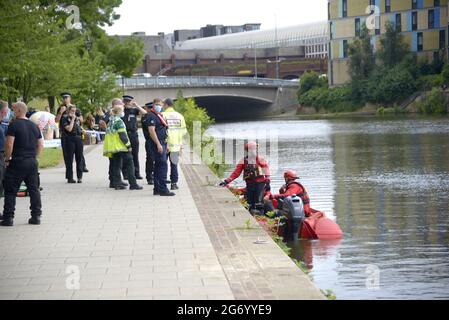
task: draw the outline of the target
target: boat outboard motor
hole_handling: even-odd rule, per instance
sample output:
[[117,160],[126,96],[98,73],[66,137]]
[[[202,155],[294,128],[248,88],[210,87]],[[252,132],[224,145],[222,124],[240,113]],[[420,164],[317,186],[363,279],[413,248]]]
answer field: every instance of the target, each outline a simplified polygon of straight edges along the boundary
[[296,196],[290,196],[283,199],[282,204],[282,210],[287,216],[291,223],[290,223],[292,236],[294,241],[298,240],[300,228],[303,220],[305,219],[305,215],[303,202],[300,197],[295,195]]

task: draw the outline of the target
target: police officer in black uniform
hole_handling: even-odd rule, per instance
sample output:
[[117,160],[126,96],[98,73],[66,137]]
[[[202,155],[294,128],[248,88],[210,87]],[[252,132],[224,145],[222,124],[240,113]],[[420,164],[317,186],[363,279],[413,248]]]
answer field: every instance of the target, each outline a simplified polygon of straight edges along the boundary
[[[144,179],[140,174],[139,157],[138,158],[139,150],[138,125],[137,120],[137,115],[145,115],[147,112],[134,101],[134,97],[127,95],[123,95],[123,101],[125,105],[125,110],[124,108],[125,115],[122,119],[126,126],[128,136],[131,143],[132,153],[135,171],[135,175],[136,179]],[[126,169],[123,165],[122,170],[126,179]]]
[[[154,185],[154,156],[152,150],[152,142],[149,129],[147,118],[153,106],[154,102],[155,101],[145,104],[145,108],[148,114],[143,115],[141,120],[142,122],[142,128],[145,139],[146,161],[145,167],[146,177],[148,185]],[[157,101],[157,99],[154,100]]]
[[175,194],[169,191],[166,184],[168,167],[167,160],[167,132],[168,126],[162,114],[162,103],[155,103],[145,120],[146,126],[148,126],[151,140],[151,151],[154,156],[154,189],[153,194],[163,196],[174,196]]
[[[61,95],[63,102],[61,106],[57,109],[56,115],[55,122],[59,123],[59,135],[61,140],[61,144],[63,155],[64,163],[66,159],[66,158],[65,154],[67,150],[65,146],[65,133],[61,124],[61,122],[62,116],[66,114],[67,112],[68,107],[72,105],[71,100],[71,93],[67,92],[62,92]],[[82,156],[83,172],[89,172],[89,171],[86,166],[86,162],[83,154]],[[80,118],[81,122],[83,122],[83,118],[80,110],[77,107],[76,116]],[[70,178],[66,176],[66,180]],[[67,168],[67,163],[66,166]]]
[[[65,152],[66,176],[68,183],[82,183],[82,179],[84,166],[83,159],[83,142],[82,135],[83,131],[80,117],[76,115],[77,108],[73,105],[68,107],[66,112],[61,119],[61,125],[63,129],[64,137]],[[74,156],[76,162],[77,182],[73,178],[73,160]]]

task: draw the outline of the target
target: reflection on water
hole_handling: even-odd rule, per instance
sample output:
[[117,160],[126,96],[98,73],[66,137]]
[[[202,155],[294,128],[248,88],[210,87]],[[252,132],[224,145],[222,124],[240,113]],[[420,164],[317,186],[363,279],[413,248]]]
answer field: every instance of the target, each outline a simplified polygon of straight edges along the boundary
[[[338,222],[345,235],[341,243],[325,243],[321,241],[302,241],[291,245],[295,257],[305,262],[311,269],[311,274],[319,289],[333,289],[339,299],[449,298],[449,136],[449,119],[429,120],[373,120],[359,119],[354,120],[284,121],[264,121],[258,122],[221,124],[214,126],[214,136],[223,136],[226,128],[237,134],[246,129],[263,128],[279,132],[279,148],[278,167],[273,170],[272,189],[276,191],[282,184],[282,172],[289,168],[296,169],[309,192],[313,207],[323,211]],[[379,269],[379,286],[377,290],[366,286],[372,265]]]

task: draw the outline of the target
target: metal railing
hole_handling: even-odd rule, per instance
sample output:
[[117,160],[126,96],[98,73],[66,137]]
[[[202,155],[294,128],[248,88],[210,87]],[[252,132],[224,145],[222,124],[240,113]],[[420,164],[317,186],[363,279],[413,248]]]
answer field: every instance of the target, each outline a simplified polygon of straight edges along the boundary
[[179,76],[181,77],[147,77],[125,78],[126,79],[118,78],[117,81],[117,85],[127,88],[175,88],[198,87],[279,87],[298,87],[299,83],[298,81],[261,78],[235,77],[207,77],[203,76],[191,77]]

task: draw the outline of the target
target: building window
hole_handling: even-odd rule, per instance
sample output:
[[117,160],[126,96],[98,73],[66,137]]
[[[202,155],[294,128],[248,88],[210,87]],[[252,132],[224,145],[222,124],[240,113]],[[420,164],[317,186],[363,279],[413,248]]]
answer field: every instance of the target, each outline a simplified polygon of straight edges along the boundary
[[433,9],[430,9],[428,12],[428,27],[429,29],[433,29],[434,27],[435,21],[434,17],[435,19],[435,14]]
[[402,23],[401,14],[399,13],[397,14],[396,15],[395,21],[396,31],[398,32],[402,32]]
[[360,37],[361,33],[361,31],[360,18],[356,18],[355,21],[355,35],[356,37]]
[[420,32],[418,33],[417,34],[417,51],[422,51],[423,49],[423,34],[424,33]]
[[343,17],[347,17],[347,0],[343,0]]
[[440,30],[439,33],[439,49],[445,49],[445,38],[446,40],[445,30]]
[[434,0],[434,5],[435,7],[439,7],[440,5],[440,0]]
[[417,12],[412,12],[412,30],[415,31],[417,30]]
[[419,1],[415,0],[412,0],[412,9],[417,9],[417,2]]
[[331,9],[330,2],[328,2],[328,20],[332,19],[331,18]]
[[391,12],[391,0],[385,0],[385,10],[387,13]]
[[343,58],[347,58],[348,56],[348,42],[347,40],[343,40]]

